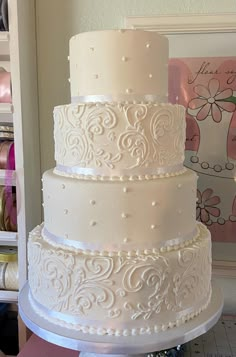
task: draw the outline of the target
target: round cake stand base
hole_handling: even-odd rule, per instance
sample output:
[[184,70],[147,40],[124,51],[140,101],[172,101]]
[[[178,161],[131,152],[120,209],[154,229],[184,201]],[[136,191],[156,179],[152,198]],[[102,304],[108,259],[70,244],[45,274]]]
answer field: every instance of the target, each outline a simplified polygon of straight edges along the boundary
[[136,355],[141,357],[151,352],[165,350],[175,346],[183,344],[207,332],[219,319],[223,308],[223,296],[220,289],[213,284],[212,294],[212,298],[208,308],[197,317],[178,327],[167,330],[156,334],[148,335],[131,336],[125,337],[89,335],[81,332],[62,327],[50,322],[36,314],[30,303],[29,294],[29,286],[27,282],[19,294],[19,311],[22,319],[28,328],[37,335],[47,341],[73,350],[82,351],[80,357],[112,357],[120,357]]

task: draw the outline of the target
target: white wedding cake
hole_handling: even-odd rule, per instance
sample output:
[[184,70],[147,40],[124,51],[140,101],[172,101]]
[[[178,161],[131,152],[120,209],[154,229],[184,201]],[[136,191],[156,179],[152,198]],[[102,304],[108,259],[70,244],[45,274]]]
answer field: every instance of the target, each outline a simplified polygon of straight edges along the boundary
[[55,107],[54,113],[54,134],[56,167],[43,174],[44,223],[31,232],[28,246],[30,299],[32,306],[39,315],[66,328],[81,331],[88,334],[123,336],[156,333],[182,324],[196,316],[209,305],[211,297],[211,241],[209,231],[200,223],[196,223],[196,200],[197,174],[183,166],[185,137],[185,110],[182,106],[167,104],[168,39],[154,32],[135,30],[114,30],[83,33],[70,39],[70,77],[72,104]]

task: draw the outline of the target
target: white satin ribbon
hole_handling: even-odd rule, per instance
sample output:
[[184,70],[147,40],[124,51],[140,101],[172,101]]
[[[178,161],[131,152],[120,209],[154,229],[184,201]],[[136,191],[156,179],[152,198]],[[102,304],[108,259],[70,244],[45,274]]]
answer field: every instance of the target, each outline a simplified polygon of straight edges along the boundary
[[[45,318],[57,319],[62,321],[66,324],[78,325],[75,327],[79,330],[80,326],[82,331],[83,326],[87,326],[104,329],[104,330],[109,329],[115,329],[113,330],[122,329],[133,329],[135,324],[137,328],[142,327],[133,321],[131,322],[118,323],[118,322],[111,319],[109,320],[107,328],[100,326],[106,324],[107,320],[103,321],[97,320],[91,320],[86,317],[82,318],[74,315],[67,314],[49,309],[47,308],[37,301],[36,301],[31,292],[29,294],[29,299],[32,306],[35,309],[37,313],[41,314]],[[191,314],[198,314],[199,310],[203,309],[208,302],[211,294],[211,292],[205,297],[196,303],[197,302],[193,302],[193,306],[190,307],[179,312],[173,313],[174,319],[169,322],[175,322]],[[157,325],[161,327],[162,323],[157,319]]]
[[164,241],[155,242],[151,241],[152,242],[144,241],[142,246],[139,242],[137,250],[137,242],[135,243],[115,244],[111,242],[104,244],[99,244],[96,242],[89,243],[85,241],[81,241],[66,239],[57,236],[48,231],[44,226],[42,232],[42,236],[49,244],[54,245],[62,245],[63,247],[67,247],[74,248],[80,250],[86,251],[86,250],[103,252],[104,251],[114,252],[125,251],[125,252],[132,251],[139,251],[139,252],[147,250],[159,249],[163,248],[168,247],[178,246],[187,241],[192,239],[197,236],[199,232],[198,228],[196,228],[191,232],[181,237],[176,237],[172,239]]
[[65,173],[69,175],[88,176],[112,177],[116,177],[118,178],[126,176],[128,177],[137,176],[137,177],[142,176],[158,176],[163,175],[176,174],[184,169],[183,163],[178,164],[167,167],[158,167],[140,168],[110,170],[106,168],[86,168],[78,166],[67,166],[59,164],[56,166],[55,171],[57,173]]
[[166,103],[167,101],[167,96],[162,96],[150,94],[143,95],[137,94],[119,94],[115,95],[95,95],[79,96],[75,96],[71,98],[72,103],[86,103],[107,102],[112,103],[115,102],[147,102]]

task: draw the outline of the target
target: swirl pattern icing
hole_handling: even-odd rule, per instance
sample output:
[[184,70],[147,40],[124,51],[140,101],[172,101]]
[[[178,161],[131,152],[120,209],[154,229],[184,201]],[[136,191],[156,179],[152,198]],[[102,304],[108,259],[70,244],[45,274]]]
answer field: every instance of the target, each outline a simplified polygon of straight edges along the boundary
[[57,164],[57,168],[63,167],[72,172],[82,172],[86,175],[92,173],[103,176],[113,176],[149,174],[153,175],[174,172],[183,168],[185,131],[184,108],[178,105],[151,103],[90,103],[88,104],[73,104],[56,107],[54,111],[54,123],[55,157]]
[[134,330],[139,333],[157,332],[171,322],[173,326],[194,316],[205,307],[209,301],[211,290],[211,245],[210,234],[204,226],[199,224],[199,235],[196,240],[183,247],[180,246],[170,251],[163,253],[130,256],[123,254],[110,257],[109,255],[88,255],[84,251],[81,255],[73,249],[58,247],[43,239],[41,235],[41,228],[37,227],[31,234],[28,246],[29,266],[29,280],[33,301],[44,316],[43,311],[54,311],[53,317],[49,314],[43,317],[59,320],[64,325],[70,324],[70,328],[83,330],[81,326],[88,326],[105,333],[116,334],[117,329],[121,335]]

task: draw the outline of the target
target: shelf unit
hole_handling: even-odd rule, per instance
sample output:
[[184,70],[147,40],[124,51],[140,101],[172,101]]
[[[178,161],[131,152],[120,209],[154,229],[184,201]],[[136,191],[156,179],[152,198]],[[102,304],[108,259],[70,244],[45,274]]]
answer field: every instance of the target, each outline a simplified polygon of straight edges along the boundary
[[[5,246],[5,245],[10,246],[17,246],[18,244],[18,236],[16,232],[0,231],[0,245]],[[1,293],[1,289],[0,291]]]
[[17,303],[18,297],[18,292],[16,291],[10,291],[0,290],[0,302],[6,302]]
[[[0,245],[9,245],[18,247],[18,263],[19,289],[22,288],[27,279],[27,241],[29,232],[38,224],[41,222],[41,197],[40,164],[38,109],[37,76],[36,45],[35,14],[35,0],[8,0],[9,26],[9,32],[0,32],[0,65],[8,62],[11,74],[12,92],[12,104],[4,103],[0,103],[0,124],[12,123],[14,130],[15,164],[16,171],[0,170],[0,185],[7,185],[16,186],[17,210],[17,232],[6,232],[0,231]],[[17,303],[18,296],[18,292],[14,291],[0,290],[0,302]],[[19,346],[21,347],[25,342],[27,338],[27,330],[19,317]]]

